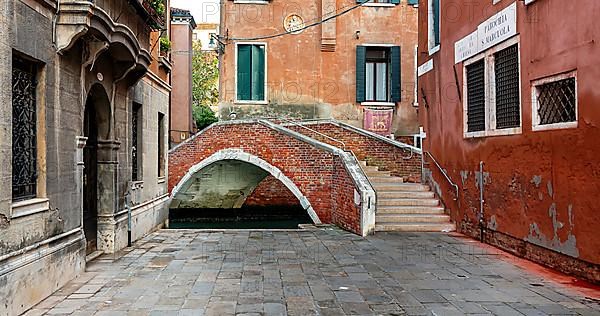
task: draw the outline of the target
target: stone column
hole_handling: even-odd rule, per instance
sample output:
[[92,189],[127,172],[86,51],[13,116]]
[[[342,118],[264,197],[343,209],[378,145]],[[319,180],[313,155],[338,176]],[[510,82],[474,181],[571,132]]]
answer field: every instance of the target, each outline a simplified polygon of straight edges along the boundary
[[84,148],[86,144],[88,138],[83,136],[76,136],[75,160],[76,164],[76,170],[75,179],[76,189],[80,197],[78,203],[79,201],[80,215],[80,226],[83,230],[83,196],[84,198],[83,189],[83,178],[85,165],[84,158]]
[[121,142],[114,140],[98,140],[97,158],[98,170],[97,180],[98,198],[98,227],[97,248],[107,253],[114,253],[115,249],[115,242],[116,226],[115,215],[118,211],[118,162],[117,155]]

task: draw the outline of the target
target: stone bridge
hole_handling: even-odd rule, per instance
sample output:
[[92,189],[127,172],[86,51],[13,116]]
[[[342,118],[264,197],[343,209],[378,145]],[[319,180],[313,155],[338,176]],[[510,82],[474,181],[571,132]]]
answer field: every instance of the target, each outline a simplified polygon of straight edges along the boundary
[[390,174],[405,180],[419,180],[421,169],[421,157],[418,149],[336,121],[290,122],[257,119],[244,121],[228,121],[216,123],[169,151],[169,190],[171,194],[171,208],[239,208],[246,203],[252,203],[262,199],[262,203],[297,203],[305,210],[315,224],[330,223],[364,236],[375,231],[376,192],[364,169],[365,161],[374,166],[379,166]]

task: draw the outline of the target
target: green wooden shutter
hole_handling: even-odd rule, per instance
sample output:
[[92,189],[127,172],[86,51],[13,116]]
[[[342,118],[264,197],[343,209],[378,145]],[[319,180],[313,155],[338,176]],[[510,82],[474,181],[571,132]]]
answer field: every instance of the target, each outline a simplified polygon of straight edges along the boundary
[[356,102],[364,102],[366,98],[365,92],[366,74],[366,46],[357,46],[356,51]]
[[412,5],[418,5],[419,0],[407,0],[407,4]]
[[264,87],[265,73],[265,47],[261,45],[252,45],[252,75],[251,79],[252,83],[251,85],[252,93],[252,100],[257,101],[265,101],[265,91]]
[[252,59],[252,52],[251,45],[238,45],[237,68],[237,100],[252,100],[251,87],[251,81]]
[[400,46],[393,46],[391,49],[391,83],[390,91],[391,89],[391,102],[401,102],[401,50]]
[[399,4],[400,2],[400,0],[391,0],[391,3],[394,4]]
[[440,0],[432,0],[433,2],[433,18],[434,36],[435,44],[436,46],[440,44]]

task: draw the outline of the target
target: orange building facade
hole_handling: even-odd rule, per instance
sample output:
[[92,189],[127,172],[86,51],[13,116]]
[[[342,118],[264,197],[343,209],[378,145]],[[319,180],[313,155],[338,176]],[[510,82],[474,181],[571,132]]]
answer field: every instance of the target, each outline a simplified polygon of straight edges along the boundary
[[219,115],[221,119],[260,117],[274,117],[312,119],[333,118],[386,135],[412,135],[418,131],[417,112],[415,106],[415,55],[417,39],[417,9],[411,0],[365,3],[349,0],[330,0],[299,2],[278,0],[266,1],[237,1],[223,0],[222,4],[220,33],[221,43],[220,68],[220,94]]

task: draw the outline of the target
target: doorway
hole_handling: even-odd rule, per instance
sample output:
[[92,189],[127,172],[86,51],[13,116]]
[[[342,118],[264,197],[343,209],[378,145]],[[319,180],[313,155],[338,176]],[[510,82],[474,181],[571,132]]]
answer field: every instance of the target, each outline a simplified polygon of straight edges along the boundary
[[97,202],[98,190],[97,184],[98,180],[98,164],[97,154],[98,148],[97,144],[98,136],[98,130],[96,112],[91,95],[86,102],[84,118],[84,136],[88,138],[84,150],[83,198],[83,227],[86,240],[86,255],[91,253],[97,250],[98,206]]

